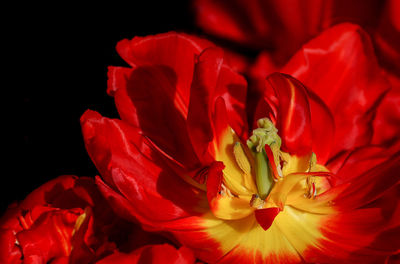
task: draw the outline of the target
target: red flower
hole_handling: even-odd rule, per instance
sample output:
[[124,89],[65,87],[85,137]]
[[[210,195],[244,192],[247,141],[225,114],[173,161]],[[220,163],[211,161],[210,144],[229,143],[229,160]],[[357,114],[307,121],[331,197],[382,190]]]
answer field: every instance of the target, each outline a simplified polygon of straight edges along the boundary
[[144,244],[166,242],[166,240],[159,237],[145,232],[135,225],[115,216],[113,212],[98,190],[93,179],[84,177],[80,178],[73,176],[61,176],[45,184],[33,192],[22,203],[12,205],[0,220],[0,263],[92,263],[111,254],[121,254],[119,250],[130,252]]
[[131,67],[109,67],[108,93],[114,96],[121,119],[108,119],[93,111],[87,111],[81,119],[85,143],[90,156],[101,173],[103,181],[98,178],[99,189],[121,216],[139,220],[146,229],[169,232],[183,245],[193,250],[196,256],[205,262],[266,263],[288,263],[311,262],[334,263],[379,263],[399,251],[400,230],[399,183],[400,155],[398,146],[388,149],[371,144],[372,134],[370,130],[376,107],[389,86],[384,74],[379,70],[368,38],[360,28],[347,24],[330,29],[304,47],[283,70],[290,75],[277,73],[268,76],[260,96],[249,101],[257,104],[248,124],[246,102],[246,81],[227,64],[222,50],[203,40],[183,34],[170,33],[121,41],[116,49]]

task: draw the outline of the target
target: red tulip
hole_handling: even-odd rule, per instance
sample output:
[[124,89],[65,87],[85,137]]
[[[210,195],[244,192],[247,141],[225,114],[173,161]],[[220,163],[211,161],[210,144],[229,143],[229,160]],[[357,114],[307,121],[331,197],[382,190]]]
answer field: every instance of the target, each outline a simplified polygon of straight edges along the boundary
[[197,258],[207,262],[240,263],[381,263],[399,251],[400,228],[399,183],[400,155],[398,146],[387,148],[371,144],[372,137],[371,128],[377,105],[390,87],[384,74],[378,67],[369,38],[358,26],[346,24],[329,29],[297,53],[281,73],[270,74],[266,79],[257,98],[248,100],[257,106],[246,105],[246,80],[228,64],[222,50],[203,40],[183,34],[169,33],[120,41],[117,47],[118,52],[131,67],[109,67],[108,93],[114,97],[121,119],[109,119],[89,110],[80,118],[87,151],[103,177],[97,178],[99,189],[121,216],[139,220],[146,229],[171,233],[183,246],[192,250]]
[[134,224],[125,221],[115,215],[97,189],[93,179],[84,177],[78,178],[74,176],[61,176],[45,184],[33,192],[21,203],[12,205],[0,220],[0,263],[93,263],[111,254],[119,254],[119,250],[132,251],[141,246],[151,243],[161,243],[167,241],[158,236],[149,234]]

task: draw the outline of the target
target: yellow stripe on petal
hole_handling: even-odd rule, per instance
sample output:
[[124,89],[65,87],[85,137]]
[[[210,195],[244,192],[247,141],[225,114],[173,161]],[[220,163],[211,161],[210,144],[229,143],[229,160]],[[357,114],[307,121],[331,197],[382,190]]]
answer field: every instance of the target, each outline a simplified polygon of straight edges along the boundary
[[[253,254],[261,255],[262,259],[267,259],[270,255],[274,255],[278,257],[278,259],[296,258],[300,258],[296,250],[291,244],[288,239],[284,236],[278,227],[275,223],[276,218],[274,222],[268,230],[263,230],[261,226],[256,222],[255,222],[253,227],[242,239],[238,248],[248,252],[253,252]],[[280,215],[279,213],[277,217]]]
[[209,213],[203,216],[203,223],[202,225],[209,237],[217,241],[220,245],[219,249],[225,254],[240,244],[241,239],[252,229],[256,222],[255,218],[252,215],[239,220],[229,221],[224,220],[217,218],[212,214]]
[[287,201],[287,204],[299,210],[301,210],[307,212],[317,214],[332,214],[337,213],[337,212],[332,205],[331,200],[326,197],[318,197],[315,199],[310,199],[300,196],[296,197],[298,198],[292,199]]
[[275,223],[266,231],[262,229],[255,219],[254,214],[242,219],[231,221],[225,221],[213,218],[208,215],[205,216],[203,225],[206,227],[206,231],[210,237],[219,242],[221,251],[225,254],[233,250],[230,254],[244,254],[247,256],[240,259],[248,259],[247,263],[251,263],[256,259],[262,258],[266,259],[273,255],[278,259],[297,259],[300,261],[301,259],[296,250],[282,233]]
[[213,214],[218,218],[226,220],[232,220],[245,218],[254,212],[255,208],[250,207],[250,203],[251,197],[247,196],[234,197],[234,196],[231,197],[227,195],[223,196],[218,195],[210,204]]
[[291,207],[290,206],[286,206],[283,212],[282,212],[276,217],[275,222],[278,227],[280,231],[288,240],[293,247],[301,254],[310,247],[318,247],[318,242],[323,236],[319,228],[322,223],[326,218],[324,215],[308,213]]
[[290,195],[293,188],[301,181],[306,179],[308,175],[304,174],[291,174],[289,175],[284,177],[279,180],[275,184],[275,185],[270,194],[269,199],[270,200],[276,204],[276,206],[282,209],[286,203],[288,195]]

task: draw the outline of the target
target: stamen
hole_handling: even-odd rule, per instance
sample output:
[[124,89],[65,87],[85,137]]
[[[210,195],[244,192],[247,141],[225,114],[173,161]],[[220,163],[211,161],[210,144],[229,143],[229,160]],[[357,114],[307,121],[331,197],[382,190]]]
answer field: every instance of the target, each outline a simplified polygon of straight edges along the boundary
[[245,152],[241,143],[240,142],[236,142],[233,148],[233,151],[235,159],[238,165],[243,172],[247,175],[251,175],[251,164]]
[[261,199],[260,198],[257,194],[253,194],[253,195],[250,201],[250,206],[252,206],[254,208],[258,209],[262,209],[265,203],[265,201]]
[[313,199],[317,196],[317,191],[314,177],[313,176],[309,176],[308,178],[307,176],[306,183],[307,187],[306,192],[304,195],[306,198]]
[[75,234],[80,228],[90,213],[90,210],[92,210],[88,207],[86,207],[83,214],[80,215],[76,220],[74,228],[72,232],[72,236],[76,235]]
[[316,159],[316,154],[313,152],[309,162],[309,167],[307,172],[311,172],[312,170],[315,166],[317,164]]
[[19,214],[18,219],[23,229],[25,230],[29,229],[29,227],[25,220],[25,219],[21,214],[20,216]]
[[223,196],[234,197],[234,196],[229,189],[230,188],[227,188],[222,182],[221,187],[221,193],[220,191],[221,196]]

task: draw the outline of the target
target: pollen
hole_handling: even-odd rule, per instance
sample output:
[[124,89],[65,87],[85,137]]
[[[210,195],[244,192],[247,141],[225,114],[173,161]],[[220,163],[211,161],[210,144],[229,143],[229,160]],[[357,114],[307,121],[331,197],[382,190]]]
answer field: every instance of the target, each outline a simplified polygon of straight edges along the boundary
[[261,199],[260,198],[257,194],[254,194],[251,199],[250,202],[250,206],[257,209],[262,209],[264,207],[265,203],[265,201]]

